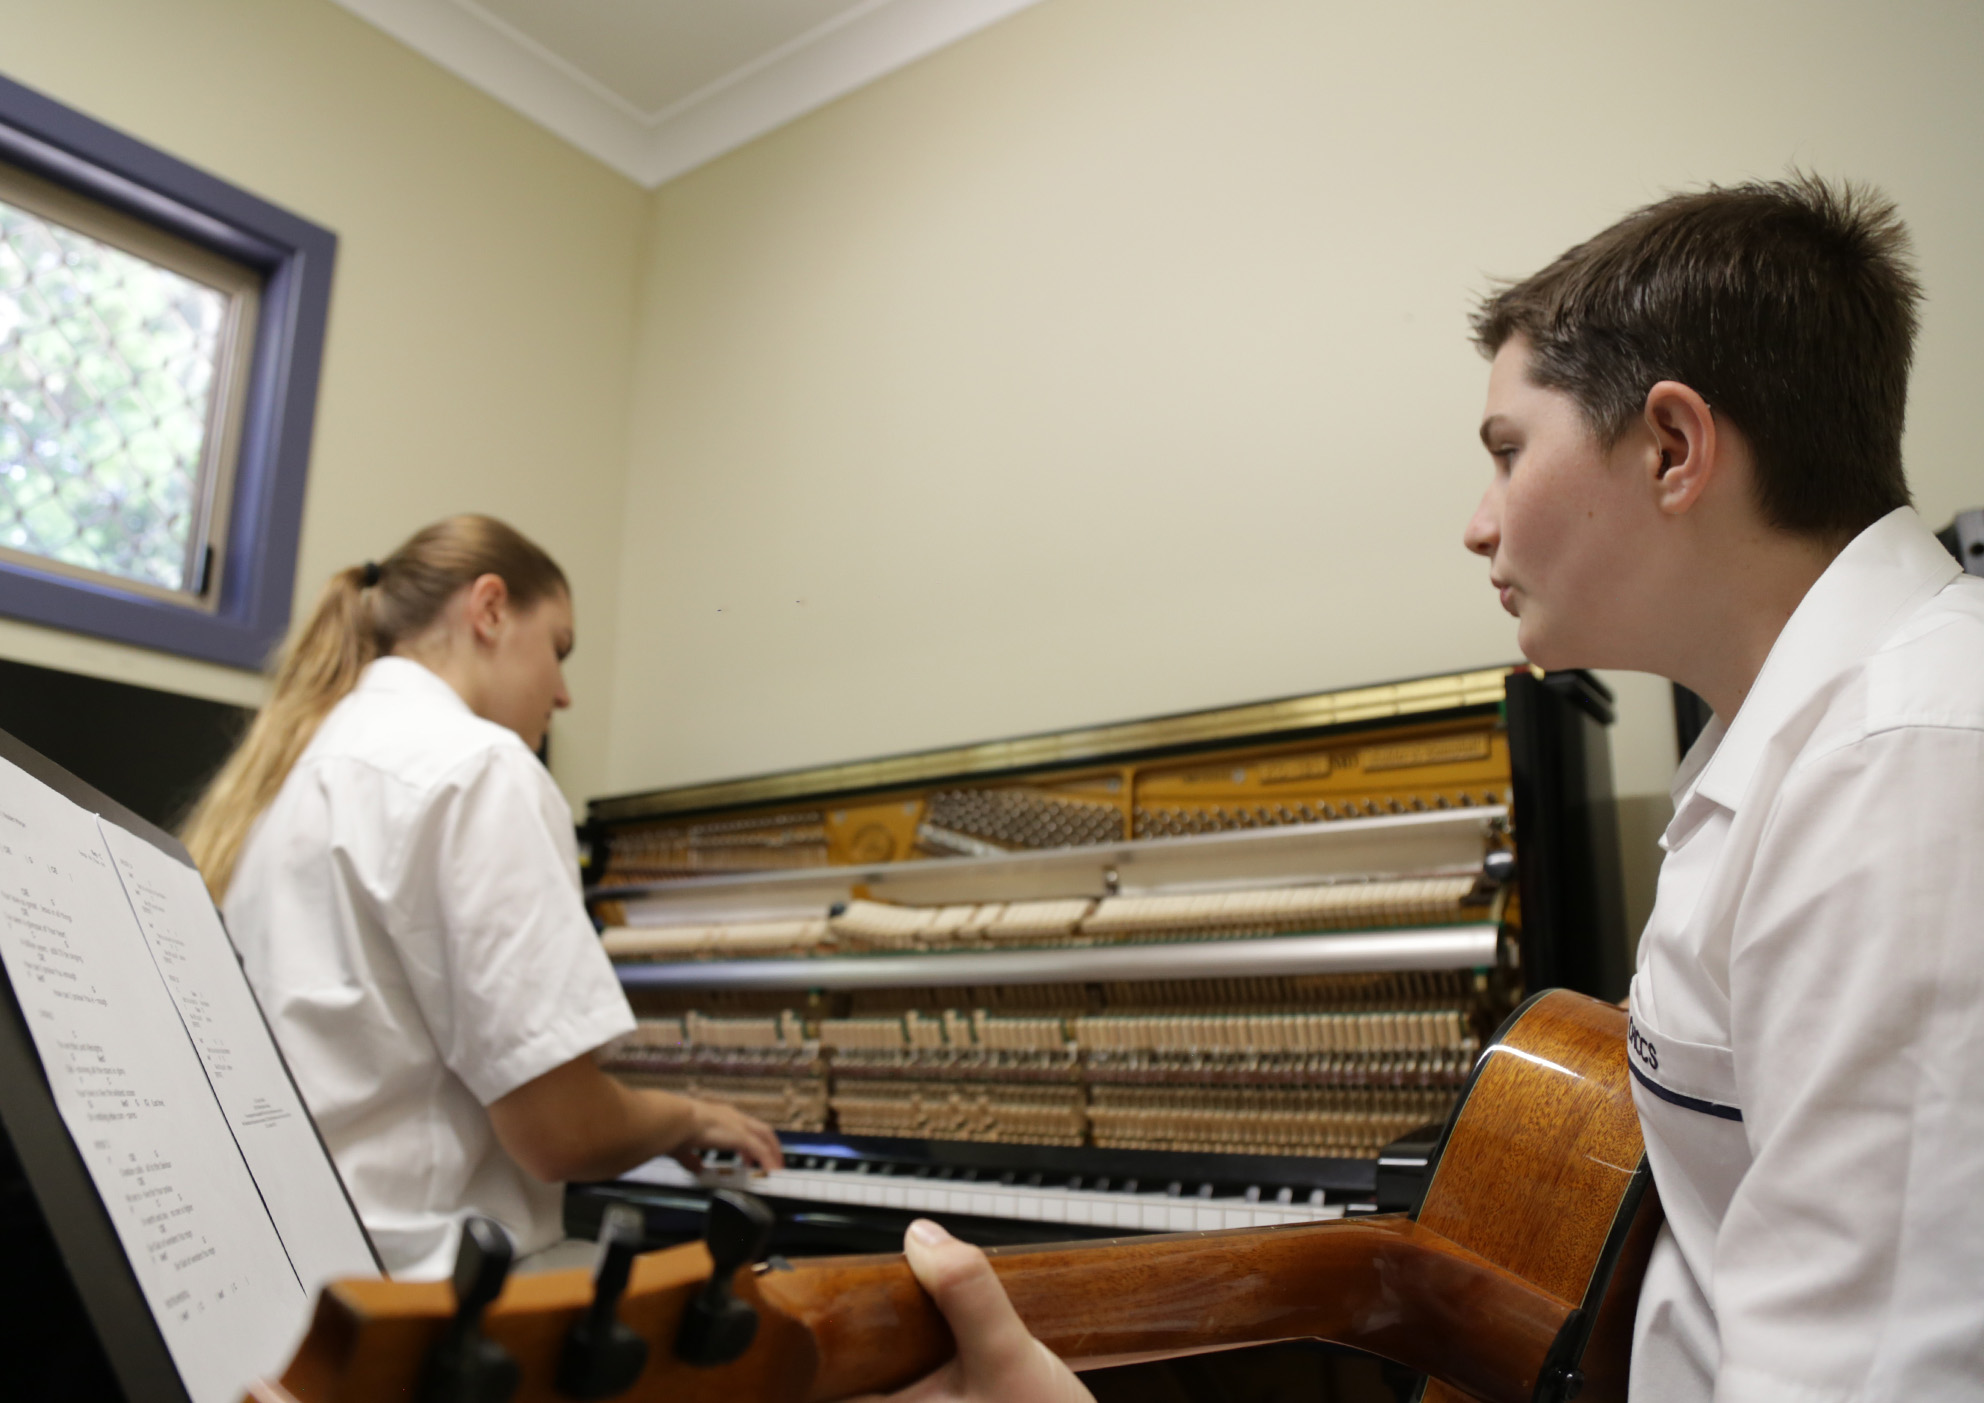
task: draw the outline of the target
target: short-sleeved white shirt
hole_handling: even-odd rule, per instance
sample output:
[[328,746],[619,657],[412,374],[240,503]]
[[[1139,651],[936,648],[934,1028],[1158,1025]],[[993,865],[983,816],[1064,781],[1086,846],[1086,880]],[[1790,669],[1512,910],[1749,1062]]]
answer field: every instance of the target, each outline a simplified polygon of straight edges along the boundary
[[475,716],[447,683],[411,659],[377,659],[326,719],[245,844],[223,909],[250,980],[388,1271],[405,1278],[439,1277],[451,1269],[460,1218],[472,1211],[498,1220],[526,1253],[561,1238],[562,1190],[532,1178],[497,1142],[485,1106],[527,1082],[630,1031],[634,1018],[583,906],[570,809],[545,770],[513,731]]
[[1984,1396],[1984,656],[1984,581],[1965,576],[1910,509],[1872,524],[1841,553],[1793,613],[1737,715],[1709,726],[1682,766],[1654,910],[1642,940],[1631,995],[1633,1089],[1666,1219],[1641,1295],[1631,1385],[1633,1403],[1927,1403]]

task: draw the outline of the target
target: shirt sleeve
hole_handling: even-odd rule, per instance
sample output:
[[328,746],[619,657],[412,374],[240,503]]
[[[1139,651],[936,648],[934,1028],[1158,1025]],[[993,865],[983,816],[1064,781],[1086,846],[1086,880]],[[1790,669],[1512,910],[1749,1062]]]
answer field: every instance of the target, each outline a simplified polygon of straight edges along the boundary
[[407,892],[397,906],[405,919],[398,941],[412,989],[442,1059],[484,1105],[633,1029],[634,1017],[584,907],[568,810],[538,761],[520,745],[490,747],[456,769],[434,793],[401,860]]
[[1984,1294],[1977,1287],[1984,1216],[1984,830],[1984,731],[1919,725],[1870,735],[1803,764],[1789,776],[1766,827],[1734,926],[1729,969],[1734,1062],[1752,1164],[1735,1193],[1716,1242],[1712,1292],[1721,1350],[1717,1400],[1907,1400],[1971,1396],[1984,1372]]

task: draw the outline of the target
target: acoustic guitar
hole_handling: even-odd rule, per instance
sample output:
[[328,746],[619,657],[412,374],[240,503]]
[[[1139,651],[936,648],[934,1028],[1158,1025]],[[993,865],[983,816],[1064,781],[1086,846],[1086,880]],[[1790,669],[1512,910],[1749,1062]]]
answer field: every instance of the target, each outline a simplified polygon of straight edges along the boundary
[[[1428,1375],[1423,1400],[1622,1400],[1638,1286],[1660,1219],[1628,1086],[1623,1011],[1562,990],[1539,994],[1512,1015],[1480,1058],[1449,1124],[1416,1212],[1272,1227],[996,1249],[988,1256],[1028,1328],[1077,1369],[1310,1337],[1366,1351]],[[488,1248],[503,1261],[458,1270],[456,1284],[347,1280],[324,1290],[310,1331],[284,1376],[251,1389],[257,1403],[543,1403],[582,1396],[673,1403],[822,1403],[903,1387],[949,1359],[952,1337],[899,1254],[753,1263],[713,1274],[711,1249],[700,1243],[606,1262],[598,1280],[580,1270],[504,1279],[507,1246],[492,1232]]]

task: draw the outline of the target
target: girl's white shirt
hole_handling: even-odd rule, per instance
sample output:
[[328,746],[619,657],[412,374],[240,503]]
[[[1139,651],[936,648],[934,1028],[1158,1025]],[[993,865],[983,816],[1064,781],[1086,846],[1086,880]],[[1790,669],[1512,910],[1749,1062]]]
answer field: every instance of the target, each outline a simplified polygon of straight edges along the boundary
[[1984,609],[1984,580],[1965,576],[1911,509],[1901,508],[1868,528],[1839,555],[1794,612],[1732,724],[1714,721],[1682,763],[1654,910],[1642,939],[1631,994],[1633,1090],[1667,1220],[1641,1293],[1631,1386],[1633,1403],[1799,1403],[1976,1398],[1984,1387],[1984,1295],[1977,1283],[1984,1238]]
[[483,1213],[508,1228],[521,1254],[561,1238],[562,1186],[535,1180],[498,1143],[485,1107],[519,1086],[632,1030],[634,1017],[584,908],[570,808],[540,762],[513,731],[476,716],[446,682],[411,659],[376,659],[324,722],[245,844],[223,910],[251,983],[380,1255],[395,1278],[439,1278],[450,1272],[462,1216]]

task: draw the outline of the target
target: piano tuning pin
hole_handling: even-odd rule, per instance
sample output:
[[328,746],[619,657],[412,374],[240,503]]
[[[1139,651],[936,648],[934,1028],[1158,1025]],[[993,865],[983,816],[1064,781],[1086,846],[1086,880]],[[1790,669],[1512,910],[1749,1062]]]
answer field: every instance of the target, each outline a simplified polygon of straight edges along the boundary
[[568,1333],[559,1361],[556,1379],[559,1392],[574,1399],[594,1400],[611,1397],[630,1389],[647,1361],[648,1343],[618,1318],[617,1309],[644,1235],[642,1213],[629,1204],[614,1204],[606,1210],[599,1235],[600,1255],[596,1270],[594,1300]]
[[418,1397],[420,1403],[508,1403],[521,1381],[519,1367],[507,1351],[481,1333],[483,1312],[500,1294],[512,1264],[513,1248],[503,1229],[487,1217],[472,1216],[463,1221],[453,1281],[457,1304],[456,1312],[428,1356]]

